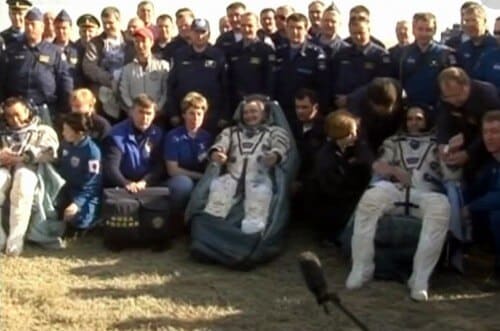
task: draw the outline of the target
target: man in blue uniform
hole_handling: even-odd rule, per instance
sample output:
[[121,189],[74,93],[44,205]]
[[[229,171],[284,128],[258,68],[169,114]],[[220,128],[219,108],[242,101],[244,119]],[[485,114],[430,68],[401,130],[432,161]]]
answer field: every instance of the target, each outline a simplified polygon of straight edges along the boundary
[[337,7],[333,6],[330,6],[325,9],[321,18],[320,26],[320,30],[316,36],[317,37],[310,38],[312,42],[323,48],[323,49],[329,62],[335,57],[339,50],[348,46],[348,43],[343,40],[338,34],[340,29],[341,19],[340,13]]
[[310,2],[308,6],[308,12],[309,20],[311,25],[308,31],[308,34],[310,38],[316,38],[319,34],[321,29],[320,24],[321,26],[321,20],[325,6],[324,2],[316,0],[311,2]]
[[234,2],[227,6],[226,11],[226,15],[228,19],[231,26],[231,30],[224,33],[219,36],[216,41],[215,46],[220,49],[227,55],[229,51],[235,43],[239,42],[242,38],[241,23],[241,15],[246,11],[246,7],[243,3],[239,2]]
[[394,63],[398,63],[399,60],[405,47],[409,45],[410,41],[409,40],[409,22],[405,20],[401,20],[396,23],[395,31],[398,42],[397,44],[389,48],[389,53],[391,57],[391,61]]
[[472,185],[468,188],[466,196],[466,204],[463,208],[462,215],[466,218],[472,217],[474,229],[475,240],[480,241],[489,240],[493,237],[495,257],[494,269],[492,277],[486,281],[487,289],[500,288],[500,179],[500,161],[498,156],[500,155],[500,111],[496,110],[488,113],[482,118],[482,136],[485,147],[488,153],[488,158]]
[[337,55],[333,60],[331,67],[331,79],[332,85],[331,95],[338,109],[346,106],[346,96],[358,88],[370,82],[373,78],[389,76],[391,72],[391,64],[390,57],[387,51],[374,43],[370,38],[369,21],[354,19],[349,22],[349,28],[351,36],[352,44],[340,50]]
[[470,38],[458,46],[457,53],[457,59],[458,65],[464,69],[470,76],[474,77],[474,70],[480,57],[488,51],[497,47],[497,39],[489,33],[486,28],[486,13],[483,6],[477,4],[471,6],[464,10],[463,14],[464,30]]
[[151,98],[143,93],[134,99],[134,105],[129,118],[119,123],[113,127],[104,142],[103,164],[104,186],[126,188],[129,192],[136,193],[143,190],[147,187],[160,185],[164,176],[164,165],[162,159],[162,151],[163,131],[153,123],[156,111],[156,106]]
[[156,21],[156,25],[158,32],[158,36],[155,40],[152,50],[153,55],[159,59],[163,59],[170,63],[172,57],[175,50],[175,45],[172,41],[173,20],[171,16],[167,14],[163,14],[158,17]]
[[77,44],[71,41],[72,21],[68,13],[64,9],[59,12],[54,21],[55,37],[53,43],[61,49],[62,53],[62,57],[67,63],[69,72],[73,79],[73,84],[75,88],[82,86],[82,70],[78,55],[78,49]]
[[227,53],[228,67],[228,74],[230,85],[230,92],[231,96],[230,105],[231,109],[235,109],[238,104],[246,95],[253,94],[264,94],[272,97],[274,85],[274,71],[275,56],[273,48],[260,40],[257,35],[258,23],[258,18],[256,14],[250,13],[244,13],[241,17],[241,29],[243,36],[243,40],[236,43]]
[[58,113],[67,111],[69,96],[73,88],[73,81],[68,71],[67,62],[63,60],[61,51],[52,43],[42,40],[43,26],[43,15],[39,9],[33,8],[27,14],[25,18],[25,33],[22,41],[12,43],[5,51],[0,62],[0,76],[2,80],[0,90],[0,100],[13,96],[21,96],[30,101],[42,117],[43,121],[47,123]]
[[175,16],[176,21],[175,21],[178,31],[178,35],[173,38],[169,45],[172,50],[172,57],[175,51],[185,46],[189,45],[190,33],[192,23],[194,19],[194,14],[192,10],[188,8],[181,8],[176,11]]
[[87,44],[89,43],[91,39],[97,36],[100,27],[100,23],[98,19],[94,16],[90,14],[85,14],[80,16],[77,20],[77,25],[79,29],[79,34],[80,38],[74,43],[76,47],[78,56],[79,72],[81,80],[80,83],[82,87],[90,87],[90,81],[84,76],[82,66],[83,58],[85,54]]
[[323,113],[327,111],[326,103],[328,96],[327,71],[326,58],[322,48],[307,41],[307,18],[302,14],[296,13],[289,16],[287,20],[287,25],[289,40],[289,45],[276,51],[276,73],[275,96],[283,109],[293,132],[296,133],[299,126],[295,109],[295,96],[297,91],[301,88],[308,88],[314,90],[318,93],[320,102],[320,109]]
[[413,17],[413,33],[415,37],[415,41],[404,49],[401,57],[396,65],[396,70],[403,87],[407,94],[409,104],[424,104],[430,107],[435,107],[439,97],[439,89],[437,83],[437,78],[440,72],[445,68],[456,63],[456,59],[450,48],[437,43],[433,40],[436,30],[436,17],[431,13],[416,13]]
[[173,58],[173,67],[168,77],[167,98],[167,117],[171,125],[176,127],[180,122],[180,102],[187,93],[194,91],[198,92],[205,96],[208,100],[209,108],[204,126],[210,132],[216,134],[219,130],[230,118],[229,108],[227,96],[227,74],[225,56],[221,50],[209,44],[210,29],[208,21],[204,19],[195,19],[191,27],[191,45],[184,47],[176,52]]
[[277,30],[270,36],[274,45],[276,51],[277,51],[288,46],[289,40],[288,42],[287,21],[288,17],[295,12],[294,8],[288,5],[284,5],[277,8],[275,18],[276,26]]
[[440,146],[441,159],[448,165],[454,167],[464,167],[465,180],[470,178],[481,164],[486,153],[482,144],[480,134],[481,118],[489,111],[500,109],[500,100],[493,85],[483,82],[470,79],[463,69],[456,67],[451,67],[442,71],[438,78],[442,101],[438,110],[437,133],[437,139]]
[[9,17],[11,21],[11,27],[1,32],[0,31],[0,36],[4,41],[6,47],[12,42],[21,40],[23,35],[24,25],[24,18],[28,10],[32,5],[31,1],[23,0],[24,1],[6,0],[7,4],[9,8]]
[[490,50],[481,56],[479,59],[472,75],[474,78],[491,83],[497,88],[498,95],[500,96],[500,47],[496,47],[495,49]]

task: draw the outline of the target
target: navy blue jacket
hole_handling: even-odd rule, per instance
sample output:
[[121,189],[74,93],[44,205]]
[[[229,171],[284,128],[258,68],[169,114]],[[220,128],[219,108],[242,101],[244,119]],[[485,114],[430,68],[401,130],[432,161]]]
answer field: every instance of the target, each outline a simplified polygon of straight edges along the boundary
[[46,104],[50,106],[56,106],[61,112],[66,110],[68,106],[69,95],[73,88],[73,81],[68,69],[67,62],[63,60],[62,53],[59,48],[51,43],[44,41],[33,47],[29,47],[24,41],[12,43],[4,52],[0,61],[0,75],[1,79],[0,96],[0,100],[13,96],[21,96],[31,101],[36,105]]
[[485,150],[481,138],[480,128],[483,115],[488,111],[500,109],[500,100],[497,94],[495,87],[489,83],[473,80],[471,84],[470,94],[464,105],[458,108],[445,102],[440,103],[439,115],[437,123],[437,140],[439,144],[447,144],[450,138],[459,133],[463,133],[465,140],[465,147],[470,158],[474,161],[478,161],[484,157]]
[[167,90],[167,117],[180,116],[180,102],[187,93],[194,91],[199,92],[208,99],[209,109],[207,113],[204,126],[210,131],[215,129],[219,120],[224,119],[229,120],[232,114],[229,112],[229,108],[227,94],[227,73],[225,57],[221,50],[210,45],[201,53],[196,53],[191,46],[187,46],[180,49],[174,54],[173,65],[168,77]]
[[7,29],[0,32],[0,37],[2,37],[6,47],[12,43],[13,42],[21,41],[23,37],[23,32],[12,27],[12,26]]
[[321,47],[325,53],[326,57],[329,61],[333,59],[341,49],[342,49],[349,46],[349,44],[337,35],[333,40],[326,44],[322,43],[321,38],[321,34],[320,34],[315,37],[311,38],[311,42]]
[[289,39],[285,36],[283,36],[278,30],[271,35],[271,39],[274,45],[276,53],[277,52],[281,51],[280,50],[289,46]]
[[164,167],[162,155],[163,131],[155,125],[148,128],[145,132],[141,132],[135,128],[131,119],[127,119],[112,127],[110,132],[104,141],[104,160],[103,164],[105,185],[113,187],[117,186],[122,187],[133,181],[145,180],[149,186],[157,184],[164,174]]
[[101,152],[99,148],[90,137],[86,137],[76,145],[71,143],[62,142],[59,152],[59,162],[58,169],[61,175],[66,181],[72,200],[81,210],[83,206],[89,203],[97,204],[101,195],[102,183],[101,156]]
[[475,78],[474,75],[474,71],[480,57],[487,52],[498,47],[496,38],[486,32],[486,35],[482,38],[478,44],[475,44],[471,38],[469,40],[460,44],[456,52],[458,65],[464,69],[470,76]]
[[152,54],[159,59],[163,59],[170,63],[171,63],[173,57],[176,51],[184,46],[189,45],[184,38],[177,36],[174,38],[163,47],[161,47],[156,41],[152,48]]
[[407,95],[408,102],[411,104],[425,104],[429,106],[435,107],[439,97],[439,88],[437,78],[440,72],[445,68],[449,66],[456,65],[456,59],[453,53],[453,50],[436,42],[432,42],[423,53],[415,42],[404,48],[399,62],[395,64],[396,68],[397,76],[402,83],[403,88]]
[[308,88],[314,90],[318,93],[320,101],[320,107],[322,111],[327,112],[323,106],[328,98],[327,69],[326,57],[322,49],[316,45],[306,41],[300,48],[295,50],[297,53],[292,56],[293,51],[289,44],[282,48],[276,51],[276,73],[275,96],[279,103],[280,103],[293,127],[297,128],[296,124],[295,106],[294,102],[296,92],[301,88]]
[[345,95],[351,93],[356,89],[368,83],[375,77],[385,77],[390,76],[392,69],[390,57],[387,51],[374,43],[370,41],[363,49],[359,49],[357,46],[351,45],[340,50],[332,62],[331,75],[330,80],[333,84],[331,91],[331,100],[336,95]]
[[482,55],[478,61],[477,65],[472,76],[476,79],[486,81],[496,86],[499,96],[500,94],[500,47],[490,50]]
[[223,51],[223,52],[226,56],[231,49],[237,42],[234,34],[233,31],[227,31],[218,36],[215,43],[215,47],[216,47]]
[[70,74],[73,79],[73,84],[75,88],[83,86],[83,81],[82,60],[84,56],[80,57],[81,47],[76,43],[71,41],[65,46],[59,45],[54,42],[55,45],[61,49],[62,53],[62,59],[67,62],[68,68]]
[[500,163],[494,159],[490,159],[483,167],[479,173],[480,174],[474,181],[470,187],[468,193],[475,197],[471,201],[466,204],[471,213],[479,213],[495,211],[500,211]]
[[229,49],[227,54],[228,68],[228,79],[231,98],[230,103],[231,109],[235,109],[244,96],[255,93],[264,94],[273,97],[274,81],[274,69],[276,56],[271,46],[257,39],[246,46],[243,41],[236,43]]

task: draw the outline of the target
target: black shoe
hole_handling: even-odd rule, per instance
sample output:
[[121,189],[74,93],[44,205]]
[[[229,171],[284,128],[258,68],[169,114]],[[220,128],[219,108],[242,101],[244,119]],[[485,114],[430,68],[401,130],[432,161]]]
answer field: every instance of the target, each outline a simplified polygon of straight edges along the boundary
[[68,240],[75,240],[83,237],[87,234],[88,230],[86,229],[79,229],[67,224],[65,231],[62,237],[63,239]]

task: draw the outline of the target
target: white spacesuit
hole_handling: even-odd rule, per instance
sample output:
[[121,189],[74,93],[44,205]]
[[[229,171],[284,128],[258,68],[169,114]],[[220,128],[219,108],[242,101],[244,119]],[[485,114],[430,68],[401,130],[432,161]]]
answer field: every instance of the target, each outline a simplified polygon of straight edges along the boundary
[[39,117],[34,117],[29,124],[20,129],[13,130],[8,128],[0,134],[0,153],[14,153],[22,157],[22,162],[12,166],[0,165],[0,206],[3,206],[10,189],[9,226],[10,230],[7,238],[3,229],[0,225],[0,250],[6,245],[6,255],[19,255],[22,251],[25,234],[28,228],[33,203],[38,185],[38,177],[36,172],[37,164],[45,162],[49,162],[55,159],[59,145],[57,135],[51,127],[39,124]]
[[396,206],[396,203],[409,203],[409,212],[414,216],[422,219],[422,229],[413,262],[413,272],[408,282],[411,289],[411,297],[417,300],[427,300],[428,280],[434,267],[438,261],[447,233],[450,216],[450,206],[446,195],[437,192],[439,184],[444,177],[449,178],[461,175],[457,172],[447,168],[438,161],[438,147],[432,134],[413,136],[403,133],[388,138],[384,142],[382,148],[382,154],[379,160],[392,166],[399,167],[407,171],[411,177],[411,183],[409,188],[404,187],[401,183],[392,181],[388,178],[376,181],[372,187],[365,191],[355,212],[354,223],[354,233],[352,239],[352,252],[353,266],[346,283],[347,288],[353,289],[361,287],[363,283],[372,278],[374,270],[374,238],[378,221],[383,214],[392,213],[404,214],[404,206]]
[[266,226],[273,192],[273,184],[269,173],[270,169],[266,166],[262,160],[264,156],[275,152],[279,157],[279,162],[283,162],[286,158],[290,145],[290,139],[287,131],[280,127],[265,124],[255,128],[249,128],[243,125],[234,126],[226,129],[218,136],[215,144],[211,147],[211,151],[215,150],[223,153],[228,156],[226,165],[227,173],[217,178],[211,183],[209,197],[204,211],[220,218],[225,218],[238,197],[243,193],[245,215],[241,227],[243,233],[255,233],[263,230]]

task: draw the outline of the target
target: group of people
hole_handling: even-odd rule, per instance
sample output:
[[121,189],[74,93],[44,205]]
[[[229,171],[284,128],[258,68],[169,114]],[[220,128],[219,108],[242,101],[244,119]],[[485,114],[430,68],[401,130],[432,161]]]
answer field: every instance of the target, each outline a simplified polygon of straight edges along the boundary
[[[0,231],[0,245],[8,255],[20,255],[32,216],[31,207],[47,187],[46,168],[54,167],[65,182],[54,204],[66,226],[65,235],[74,235],[93,227],[98,219],[102,187],[120,187],[134,194],[152,186],[169,186],[174,210],[181,214],[208,161],[223,164],[228,172],[212,182],[205,212],[223,218],[231,208],[233,194],[244,185],[246,191],[245,216],[240,229],[247,234],[265,231],[273,190],[271,170],[285,160],[295,140],[301,157],[301,168],[291,191],[294,218],[308,220],[326,240],[334,241],[353,214],[354,222],[352,245],[353,265],[345,286],[350,289],[358,288],[373,277],[374,238],[377,221],[386,213],[400,212],[402,203],[408,212],[422,219],[422,229],[409,284],[412,299],[427,300],[428,280],[438,260],[449,228],[451,215],[445,183],[462,183],[465,200],[459,219],[473,218],[475,240],[486,241],[493,237],[496,257],[495,278],[500,279],[499,155],[500,151],[500,46],[500,19],[496,19],[492,36],[488,30],[484,6],[469,0],[460,9],[462,33],[442,43],[435,41],[436,19],[432,13],[415,13],[412,22],[398,21],[395,29],[399,43],[387,50],[382,42],[370,34],[370,10],[361,4],[350,9],[348,22],[350,36],[344,40],[338,34],[342,16],[337,7],[312,0],[307,17],[287,5],[263,9],[259,15],[248,11],[241,1],[228,4],[215,45],[210,44],[211,25],[188,8],[177,9],[174,18],[165,13],[154,19],[154,3],[142,0],[124,32],[120,30],[121,18],[119,8],[104,7],[100,19],[86,13],[77,19],[80,40],[71,42],[72,19],[64,9],[52,19],[24,1],[7,0],[12,27],[0,33],[0,99],[3,109],[0,157],[0,205],[9,207],[9,232]],[[272,125],[264,96],[278,102],[286,117],[291,131]],[[242,115],[236,125],[233,121],[233,112],[243,100]],[[179,35],[172,36],[174,21]],[[415,40],[410,43],[410,26]]]

